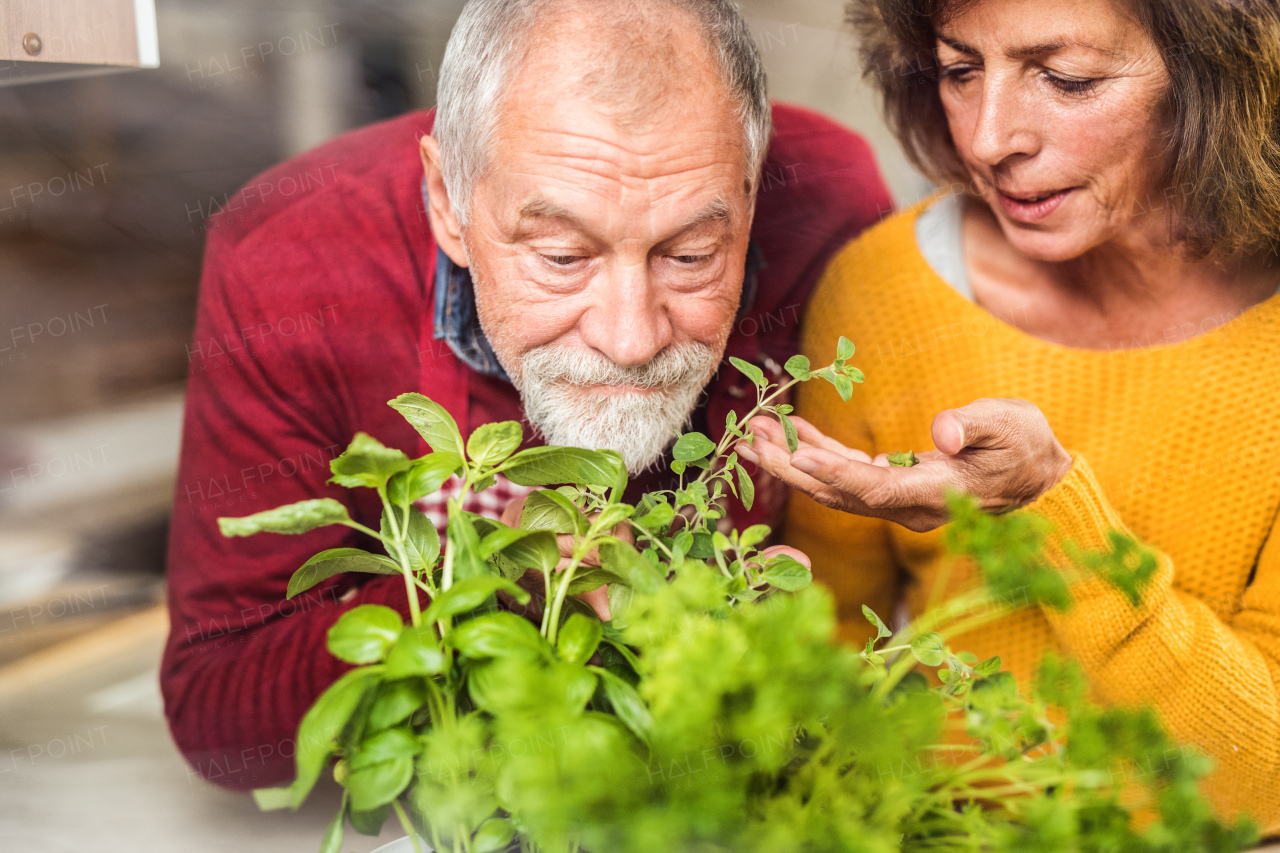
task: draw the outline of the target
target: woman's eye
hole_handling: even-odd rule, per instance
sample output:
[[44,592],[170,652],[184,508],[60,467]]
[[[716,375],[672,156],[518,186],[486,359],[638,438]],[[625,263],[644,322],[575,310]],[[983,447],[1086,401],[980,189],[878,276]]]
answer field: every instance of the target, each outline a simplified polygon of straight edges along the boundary
[[955,83],[964,83],[970,81],[977,69],[971,65],[952,65],[950,66],[943,66],[940,70],[941,78]]
[[1095,88],[1099,81],[1098,79],[1086,79],[1066,77],[1046,71],[1045,77],[1052,86],[1067,95],[1081,95],[1086,94]]

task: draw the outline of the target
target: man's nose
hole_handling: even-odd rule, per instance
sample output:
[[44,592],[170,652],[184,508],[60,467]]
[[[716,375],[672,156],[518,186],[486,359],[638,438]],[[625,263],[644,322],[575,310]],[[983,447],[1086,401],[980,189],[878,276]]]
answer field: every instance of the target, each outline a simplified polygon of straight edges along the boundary
[[627,264],[610,265],[595,286],[595,297],[580,321],[579,332],[584,343],[608,357],[618,366],[631,367],[645,365],[672,342],[673,332],[665,300],[651,278],[647,261]]
[[1028,101],[1031,95],[1024,81],[1015,77],[1004,77],[990,74],[983,79],[984,86],[971,141],[971,150],[974,157],[984,165],[997,166],[1014,156],[1035,154],[1039,146],[1039,134],[1034,126],[1033,111]]

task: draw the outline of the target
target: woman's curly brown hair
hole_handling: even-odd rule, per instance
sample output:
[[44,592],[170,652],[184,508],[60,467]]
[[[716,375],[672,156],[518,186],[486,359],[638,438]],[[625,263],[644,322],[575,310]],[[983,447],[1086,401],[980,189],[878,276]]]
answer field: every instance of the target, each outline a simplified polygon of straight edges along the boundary
[[[1168,121],[1163,194],[1191,251],[1199,255],[1276,250],[1280,245],[1280,0],[1127,0],[1131,11],[1158,47],[1170,77],[1167,105]],[[860,37],[864,77],[877,83],[883,95],[887,121],[915,165],[934,180],[967,182],[971,179],[955,150],[939,95],[935,25],[977,0],[850,0],[847,16]]]

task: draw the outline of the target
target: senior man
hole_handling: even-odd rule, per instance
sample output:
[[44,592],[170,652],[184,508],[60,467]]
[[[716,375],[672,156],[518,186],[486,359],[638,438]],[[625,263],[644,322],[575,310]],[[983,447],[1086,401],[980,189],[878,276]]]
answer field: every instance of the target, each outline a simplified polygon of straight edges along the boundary
[[[211,227],[199,309],[169,563],[172,625],[161,681],[173,736],[199,776],[232,787],[261,787],[290,777],[294,733],[305,708],[346,668],[324,650],[324,634],[344,610],[366,602],[406,608],[401,580],[367,575],[343,576],[297,600],[283,600],[291,572],[319,549],[366,544],[331,527],[302,537],[222,539],[214,520],[321,495],[345,501],[353,517],[377,525],[377,498],[327,486],[328,462],[360,429],[417,456],[421,440],[385,402],[405,391],[418,390],[446,406],[465,431],[488,421],[525,418],[548,442],[620,450],[640,489],[658,487],[669,441],[686,421],[707,430],[744,399],[742,383],[718,367],[725,352],[774,368],[794,351],[804,303],[831,253],[889,209],[890,201],[863,140],[810,112],[768,103],[761,61],[735,5],[727,0],[471,0],[453,33],[442,69],[438,115],[421,113],[346,135],[275,169],[250,184]],[[501,481],[466,508],[495,517],[522,492]],[[760,516],[780,508],[780,488],[756,509]]]

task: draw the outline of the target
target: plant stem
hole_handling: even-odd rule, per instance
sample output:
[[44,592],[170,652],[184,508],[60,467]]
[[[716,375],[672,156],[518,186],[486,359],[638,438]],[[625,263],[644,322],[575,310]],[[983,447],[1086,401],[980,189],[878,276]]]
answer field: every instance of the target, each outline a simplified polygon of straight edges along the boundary
[[[585,554],[590,552],[592,545],[591,540],[582,539],[574,549],[574,555],[569,565],[563,572],[556,592],[554,605],[550,613],[550,621],[544,635],[551,645],[555,645],[558,632],[559,618],[567,591]],[[584,543],[588,546],[584,549]]]
[[392,801],[392,805],[397,815],[402,827],[409,837],[415,853],[423,853],[422,849],[418,842],[418,837],[415,829],[414,829],[398,799]]

